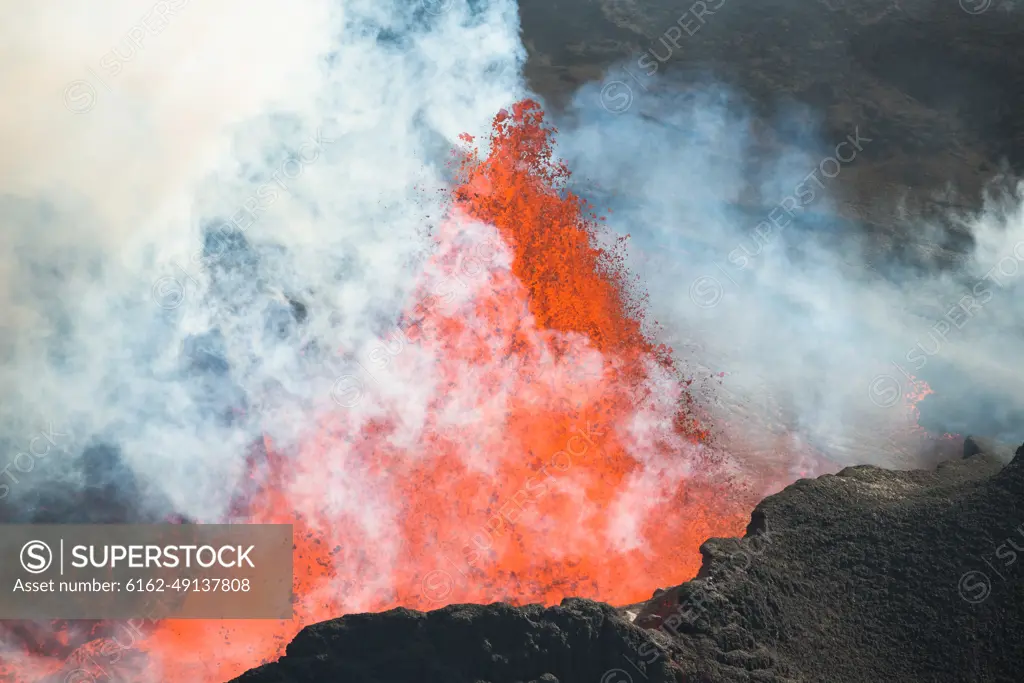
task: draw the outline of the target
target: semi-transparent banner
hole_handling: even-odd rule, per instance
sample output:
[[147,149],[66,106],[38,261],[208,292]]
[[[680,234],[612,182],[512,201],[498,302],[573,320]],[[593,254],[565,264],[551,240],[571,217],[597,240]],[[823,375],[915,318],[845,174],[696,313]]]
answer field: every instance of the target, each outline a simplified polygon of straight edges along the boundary
[[144,618],[255,619],[290,619],[292,615],[292,525],[213,525],[159,524],[155,525],[0,525],[0,619],[121,619]]

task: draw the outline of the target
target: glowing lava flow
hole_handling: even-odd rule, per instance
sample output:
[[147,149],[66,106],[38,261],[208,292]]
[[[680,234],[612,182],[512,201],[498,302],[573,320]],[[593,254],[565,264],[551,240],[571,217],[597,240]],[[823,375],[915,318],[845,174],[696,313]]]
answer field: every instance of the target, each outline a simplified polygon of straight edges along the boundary
[[[311,418],[309,437],[298,448],[278,453],[270,442],[253,459],[260,484],[238,509],[239,520],[295,524],[295,618],[290,622],[163,621],[134,646],[148,653],[149,666],[129,679],[219,683],[280,654],[302,625],[350,613],[402,606],[430,610],[454,602],[554,602],[573,594],[624,605],[647,599],[655,588],[691,579],[700,565],[699,546],[708,537],[743,534],[752,501],[706,444],[708,435],[667,349],[653,344],[643,313],[644,300],[628,292],[620,242],[608,240],[590,209],[563,188],[569,171],[552,160],[551,135],[538,104],[526,100],[496,117],[487,158],[466,152],[448,219],[436,236],[437,247],[418,292],[381,358],[379,387],[343,409],[335,407]],[[452,286],[439,297],[439,280]]]

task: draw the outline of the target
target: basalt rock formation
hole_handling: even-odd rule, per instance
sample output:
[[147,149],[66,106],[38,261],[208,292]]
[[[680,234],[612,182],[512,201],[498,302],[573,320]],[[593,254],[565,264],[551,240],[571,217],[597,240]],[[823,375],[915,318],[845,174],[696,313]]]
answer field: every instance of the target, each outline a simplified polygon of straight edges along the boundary
[[621,610],[583,599],[567,599],[559,606],[455,605],[427,613],[398,609],[382,614],[351,615],[305,628],[288,646],[285,658],[246,673],[233,683],[393,683],[409,681],[428,683],[541,683],[640,683],[644,681],[754,682],[1019,681],[1024,660],[1024,563],[1018,553],[1024,553],[1024,445],[1009,464],[978,449],[984,439],[970,439],[963,459],[945,462],[932,471],[890,471],[868,466],[848,468],[835,475],[799,481],[756,506],[743,539],[709,539],[702,547],[703,565],[696,579],[669,590],[658,590],[650,601]]

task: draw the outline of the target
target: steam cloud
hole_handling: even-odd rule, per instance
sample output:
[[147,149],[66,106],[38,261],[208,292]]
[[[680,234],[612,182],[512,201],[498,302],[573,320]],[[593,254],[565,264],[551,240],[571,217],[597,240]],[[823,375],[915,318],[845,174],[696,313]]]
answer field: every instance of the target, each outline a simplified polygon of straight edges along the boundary
[[[306,3],[301,11],[276,0],[258,3],[119,0],[87,12],[39,2],[3,28],[7,62],[1,87],[19,106],[6,109],[0,135],[7,154],[1,171],[4,246],[0,267],[4,405],[0,407],[8,503],[56,480],[81,484],[83,455],[112,447],[158,502],[197,519],[219,519],[252,439],[264,433],[285,446],[296,441],[307,417],[337,398],[339,366],[330,358],[338,346],[359,353],[391,331],[426,250],[425,231],[440,215],[448,154],[461,132],[483,133],[495,111],[524,95],[517,11],[512,2]],[[831,451],[838,463],[918,464],[888,459],[880,425],[898,422],[909,373],[955,391],[983,385],[985,392],[944,404],[937,421],[951,431],[974,427],[1011,439],[1018,373],[1005,363],[1019,348],[1017,291],[1024,227],[1019,201],[996,196],[981,214],[960,220],[975,239],[969,254],[951,268],[914,269],[896,259],[870,260],[855,225],[836,226],[832,198],[850,163],[871,152],[872,132],[855,125],[846,140],[824,140],[812,127],[767,159],[751,133],[751,117],[735,94],[713,84],[629,96],[627,111],[604,83],[582,88],[561,128],[559,151],[599,204],[615,210],[610,225],[633,236],[638,252],[668,254],[637,263],[658,318],[685,361],[728,374],[713,402],[734,426],[749,416],[756,431],[773,410],[793,433]],[[946,227],[908,223],[905,228],[945,240]],[[787,111],[782,118],[796,131],[814,112]],[[427,395],[407,398],[412,413],[427,403]]]
[[614,209],[608,223],[621,233],[632,233],[638,270],[649,289],[653,311],[682,357],[696,367],[727,373],[710,406],[736,430],[763,430],[770,423],[782,424],[807,443],[824,448],[837,465],[872,464],[902,467],[924,466],[923,454],[895,450],[890,435],[906,428],[908,395],[916,389],[911,377],[929,382],[939,393],[923,405],[922,421],[937,432],[982,433],[1020,442],[1020,374],[1012,360],[1021,350],[1021,262],[1024,257],[1023,185],[1006,192],[1013,179],[997,179],[983,209],[973,215],[951,216],[941,224],[908,217],[896,229],[910,243],[950,246],[963,233],[973,238],[952,264],[922,253],[913,258],[878,252],[855,221],[838,216],[836,198],[850,168],[879,145],[869,127],[853,125],[844,138],[826,139],[813,124],[815,113],[779,104],[781,131],[797,131],[769,156],[754,132],[753,119],[739,95],[715,83],[643,89],[614,80],[614,69],[605,80],[580,90],[562,123],[559,151],[598,204]]
[[[265,433],[286,452],[318,413],[339,408],[339,347],[359,355],[389,335],[421,268],[451,174],[446,165],[460,133],[485,134],[495,113],[525,95],[517,8],[511,0],[414,2],[242,0],[111,0],[80,9],[42,0],[7,10],[0,34],[5,65],[0,85],[10,105],[1,115],[0,213],[4,248],[0,253],[0,379],[5,400],[0,408],[6,510],[19,510],[57,483],[81,487],[88,467],[120,458],[158,513],[173,511],[200,521],[222,520],[251,443]],[[798,136],[785,152],[767,159],[756,151],[748,114],[732,94],[715,85],[641,97],[617,115],[601,105],[602,83],[583,88],[560,128],[559,151],[600,207],[612,208],[611,227],[633,235],[638,252],[669,251],[669,257],[637,262],[655,314],[685,361],[728,374],[713,408],[755,438],[771,411],[803,438],[831,449],[836,461],[908,465],[914,460],[890,461],[880,427],[904,418],[897,407],[908,381],[892,363],[920,378],[947,377],[947,387],[983,386],[1004,415],[966,399],[942,416],[953,428],[958,409],[988,420],[994,433],[1007,423],[1021,379],[1010,360],[1020,351],[1018,282],[1024,242],[1024,215],[1018,198],[994,198],[984,213],[965,219],[975,246],[954,268],[920,270],[893,259],[871,263],[857,233],[810,224],[810,211],[829,215],[834,189],[853,158],[819,172],[813,200],[788,214],[773,210],[791,198],[842,141]],[[413,428],[433,389],[403,381],[380,390],[403,401]],[[351,511],[365,482],[342,470],[324,474],[339,505]],[[368,497],[357,500],[374,535],[387,537],[387,505]],[[872,131],[853,128],[841,158],[870,154]],[[351,415],[366,420],[375,408],[364,402]],[[622,510],[623,538],[632,538],[628,510]],[[753,190],[757,212],[741,212]],[[945,237],[941,226],[911,227]]]
[[[512,2],[314,2],[297,5],[281,1],[111,0],[84,10],[49,1],[9,10],[1,32],[6,65],[0,84],[9,101],[0,130],[5,156],[0,172],[3,249],[0,273],[3,405],[0,414],[7,474],[0,492],[15,509],[57,482],[82,484],[84,460],[113,449],[151,495],[143,497],[199,520],[221,519],[251,443],[262,431],[287,447],[320,409],[333,408],[332,389],[340,371],[338,348],[359,352],[392,329],[427,247],[426,229],[439,218],[451,151],[460,133],[485,134],[496,111],[523,95],[517,9]],[[35,438],[50,429],[58,435],[46,455],[12,462],[16,454],[51,443]]]

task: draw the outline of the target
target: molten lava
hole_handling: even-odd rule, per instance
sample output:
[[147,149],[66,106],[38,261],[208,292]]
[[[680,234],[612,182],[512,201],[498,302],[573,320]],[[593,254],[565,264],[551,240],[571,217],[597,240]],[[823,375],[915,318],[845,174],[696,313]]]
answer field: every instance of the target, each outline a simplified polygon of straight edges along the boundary
[[[146,653],[144,666],[121,653],[75,656],[76,681],[113,680],[142,681],[221,682],[283,654],[284,646],[303,625],[353,612],[382,610],[398,606],[429,610],[454,602],[555,603],[572,594],[623,605],[647,599],[655,587],[677,584],[694,576],[700,564],[699,546],[707,537],[742,535],[752,500],[708,444],[709,432],[668,349],[652,342],[653,324],[644,319],[644,299],[628,287],[621,240],[611,238],[585,203],[564,189],[569,170],[552,159],[552,134],[537,103],[524,101],[495,118],[487,155],[465,149],[447,219],[434,237],[437,246],[399,325],[359,368],[368,372],[343,402],[310,416],[308,435],[299,446],[278,449],[268,441],[254,449],[252,485],[235,507],[236,521],[294,524],[294,618],[290,621],[163,621],[142,630],[127,649]],[[70,666],[65,661],[37,657],[15,661],[8,680],[28,681]]]

